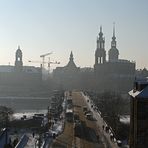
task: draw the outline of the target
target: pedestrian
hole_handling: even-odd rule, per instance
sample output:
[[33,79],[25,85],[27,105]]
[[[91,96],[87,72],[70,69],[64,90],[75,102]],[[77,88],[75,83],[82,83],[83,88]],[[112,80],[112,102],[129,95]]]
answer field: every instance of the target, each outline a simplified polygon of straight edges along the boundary
[[18,138],[15,138],[13,142],[13,147],[15,147],[16,146],[18,142]]
[[34,139],[34,137],[35,133],[33,131],[32,135]]
[[110,132],[109,131],[109,127],[107,125],[105,129],[106,133]]
[[104,130],[104,125],[102,125],[102,129]]
[[114,136],[111,132],[110,136],[110,140],[113,141],[114,137]]

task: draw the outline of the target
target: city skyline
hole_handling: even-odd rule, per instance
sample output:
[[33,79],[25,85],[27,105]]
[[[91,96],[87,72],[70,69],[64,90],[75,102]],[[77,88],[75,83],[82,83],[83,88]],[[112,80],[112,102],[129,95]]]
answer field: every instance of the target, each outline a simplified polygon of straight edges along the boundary
[[[147,41],[148,35],[147,30],[148,22],[147,18],[148,10],[148,2],[145,0],[140,1],[134,0],[129,1],[113,0],[108,1],[94,0],[90,2],[89,0],[74,1],[62,0],[48,1],[46,0],[42,1],[37,0],[27,1],[22,1],[15,0],[12,2],[5,1],[0,1],[0,16],[1,20],[0,27],[0,38],[1,42],[0,47],[1,52],[0,59],[0,65],[14,65],[15,57],[15,52],[19,45],[23,53],[23,59],[24,65],[34,65],[33,63],[28,63],[28,60],[41,61],[40,56],[41,55],[52,51],[53,53],[50,57],[52,61],[58,61],[62,64],[51,67],[64,66],[68,63],[70,52],[73,51],[74,56],[74,60],[77,66],[84,67],[89,66],[93,67],[95,60],[96,41],[100,26],[102,25],[103,32],[105,39],[105,49],[107,53],[111,46],[111,40],[113,32],[113,22],[116,22],[116,35],[117,47],[119,51],[119,58],[134,61],[136,61],[136,68],[148,68],[148,61],[147,57],[148,53],[147,46]],[[34,64],[37,66],[40,64]]]

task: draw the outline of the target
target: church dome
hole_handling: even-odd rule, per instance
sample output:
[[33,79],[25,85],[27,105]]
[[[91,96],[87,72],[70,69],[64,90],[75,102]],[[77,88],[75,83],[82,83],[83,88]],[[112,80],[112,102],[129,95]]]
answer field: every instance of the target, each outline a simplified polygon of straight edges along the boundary
[[69,61],[66,67],[72,69],[76,69],[77,68],[73,60],[74,58],[73,59],[73,54],[71,50]]
[[23,52],[19,49],[18,48],[16,52],[18,52],[22,53]]
[[112,55],[117,54],[119,55],[119,50],[116,48],[112,48],[109,50],[109,54],[114,54]]
[[113,47],[109,50],[108,55],[109,53],[109,60],[110,62],[117,61],[118,61],[119,52],[117,48],[113,48]]

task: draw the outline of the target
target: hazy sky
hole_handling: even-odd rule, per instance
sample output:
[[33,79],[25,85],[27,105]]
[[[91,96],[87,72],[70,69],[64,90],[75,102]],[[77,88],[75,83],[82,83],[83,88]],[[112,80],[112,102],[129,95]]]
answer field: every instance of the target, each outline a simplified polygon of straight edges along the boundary
[[102,25],[105,39],[105,46],[107,53],[110,48],[112,34],[113,22],[116,22],[116,27],[117,47],[120,53],[120,58],[136,61],[136,67],[139,68],[148,67],[148,0],[0,0],[0,65],[8,65],[8,63],[14,66],[15,52],[19,44],[23,52],[23,57],[24,65],[34,65],[28,62],[28,60],[41,61],[40,55],[46,53],[53,51],[53,54],[50,56],[53,61],[61,61],[60,67],[66,65],[69,59],[70,52],[73,51],[75,62],[77,66],[82,67],[89,66],[93,67],[94,63],[94,55],[96,47],[96,38],[99,32],[100,25]]

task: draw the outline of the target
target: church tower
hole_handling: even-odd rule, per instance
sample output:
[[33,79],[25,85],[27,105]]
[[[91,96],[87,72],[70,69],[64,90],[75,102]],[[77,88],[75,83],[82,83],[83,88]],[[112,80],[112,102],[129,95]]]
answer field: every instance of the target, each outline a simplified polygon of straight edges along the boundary
[[77,68],[74,62],[73,54],[72,51],[71,51],[69,59],[69,61],[66,67],[71,70],[76,70]]
[[118,60],[119,52],[117,48],[116,47],[116,43],[115,30],[115,26],[113,26],[113,35],[111,43],[111,48],[108,53],[109,55],[109,62],[117,62]]
[[22,50],[21,52],[19,45],[15,55],[15,70],[20,72],[20,70],[21,72],[23,67],[22,56]]
[[100,32],[98,37],[97,38],[97,48],[95,52],[95,65],[100,64],[102,64],[106,62],[106,58],[105,43],[105,39],[103,38],[102,27],[101,25],[100,30]]

